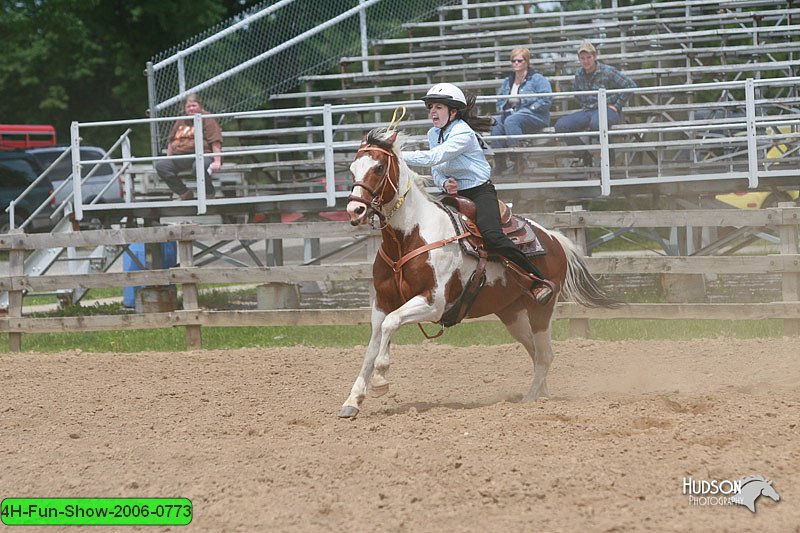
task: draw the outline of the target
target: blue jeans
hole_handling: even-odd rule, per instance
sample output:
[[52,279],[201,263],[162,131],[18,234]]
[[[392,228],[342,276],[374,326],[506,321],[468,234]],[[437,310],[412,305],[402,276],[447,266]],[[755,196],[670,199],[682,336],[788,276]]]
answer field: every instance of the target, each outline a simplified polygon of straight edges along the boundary
[[[589,131],[599,131],[599,114],[597,109],[591,110],[581,110],[562,117],[555,123],[555,133],[565,133]],[[608,126],[610,127],[619,123],[620,119],[620,114],[612,109],[607,107]],[[583,145],[585,144],[579,135],[574,137],[568,137],[563,140],[569,145]]]
[[[180,195],[185,193],[188,189],[179,175],[191,172],[191,176],[195,176],[195,158],[187,159],[169,159],[157,161],[154,166],[158,175],[174,193]],[[215,192],[211,176],[205,171],[205,189],[207,195]],[[207,168],[213,161],[213,157],[204,157],[204,168]]]
[[[531,134],[541,130],[547,126],[538,116],[528,112],[521,111],[519,112],[499,115],[495,117],[496,123],[492,128],[491,135],[514,135]],[[519,141],[518,139],[493,139],[492,146],[498,148],[509,148],[516,147]]]

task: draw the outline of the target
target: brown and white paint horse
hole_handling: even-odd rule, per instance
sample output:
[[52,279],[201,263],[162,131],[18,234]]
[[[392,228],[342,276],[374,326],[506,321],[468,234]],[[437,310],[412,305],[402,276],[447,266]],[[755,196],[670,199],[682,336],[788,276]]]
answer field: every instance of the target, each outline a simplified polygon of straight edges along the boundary
[[[439,321],[447,306],[458,298],[476,267],[477,259],[464,253],[455,239],[456,233],[447,213],[433,204],[434,200],[425,192],[423,178],[410,170],[399,154],[405,137],[395,132],[380,129],[371,131],[361,146],[350,168],[354,180],[347,211],[352,225],[364,224],[377,215],[381,222],[382,252],[376,256],[373,266],[374,298],[371,315],[371,336],[360,372],[338,416],[344,418],[356,417],[369,387],[376,397],[389,392],[387,374],[390,363],[390,342],[397,329],[404,324]],[[512,336],[525,347],[533,360],[534,379],[524,399],[528,401],[549,395],[546,378],[554,356],[551,345],[551,321],[557,297],[553,297],[547,305],[540,305],[521,286],[511,279],[501,262],[490,261],[486,266],[486,280],[467,317],[477,317],[494,314],[500,318]],[[534,224],[535,231],[547,254],[533,259],[546,278],[555,283],[556,292],[588,307],[614,307],[618,303],[605,295],[587,269],[575,245],[563,235]],[[388,264],[428,245],[432,247],[394,267]]]

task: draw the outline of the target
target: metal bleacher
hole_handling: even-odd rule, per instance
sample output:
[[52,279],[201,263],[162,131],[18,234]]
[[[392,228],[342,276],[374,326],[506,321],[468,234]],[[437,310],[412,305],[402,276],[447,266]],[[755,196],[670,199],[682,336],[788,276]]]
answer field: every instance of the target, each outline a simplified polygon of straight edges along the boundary
[[[438,20],[403,25],[408,35],[372,41],[373,54],[342,57],[340,72],[302,77],[303,90],[271,96],[272,103],[308,105],[319,102],[340,105],[419,98],[433,82],[450,81],[478,94],[483,114],[494,112],[493,97],[509,70],[507,59],[510,50],[523,45],[532,51],[534,67],[548,77],[555,93],[552,121],[573,109],[570,88],[577,62],[575,52],[580,42],[590,38],[599,49],[601,60],[623,69],[639,86],[625,112],[625,122],[608,132],[618,158],[609,162],[609,179],[632,186],[619,193],[699,196],[751,187],[781,188],[798,186],[793,171],[800,162],[797,153],[797,123],[800,106],[796,79],[800,49],[800,25],[794,24],[800,11],[789,1],[686,1],[642,3],[577,11],[541,12],[539,1],[472,2],[440,7]],[[560,202],[570,199],[603,196],[603,190],[566,186],[562,182],[590,181],[602,172],[602,163],[582,174],[568,165],[571,152],[550,129],[527,139],[528,170],[520,175],[498,179],[525,192],[511,195],[518,200],[542,195]],[[781,168],[781,173],[754,185],[754,169]],[[416,134],[425,130],[424,110],[416,107],[411,114]],[[755,140],[745,141],[748,104],[752,109]],[[675,184],[690,176],[708,176],[708,182]],[[744,95],[747,78],[754,80],[752,104]],[[752,174],[747,181],[741,181],[742,171]],[[602,148],[595,139],[594,147],[600,156]],[[371,69],[358,69],[365,61]],[[722,184],[726,174],[734,180]]]
[[[553,122],[574,108],[571,86],[578,44],[589,37],[600,50],[600,59],[624,70],[639,86],[624,114],[624,123],[588,140],[597,157],[596,166],[577,170],[570,166],[572,151],[551,129],[526,137],[520,150],[529,164],[520,175],[497,177],[498,184],[517,202],[549,200],[557,203],[630,194],[663,195],[698,195],[760,187],[789,187],[796,184],[790,171],[798,166],[797,142],[800,101],[796,80],[800,47],[799,9],[790,1],[755,0],[636,2],[572,11],[553,10],[555,3],[535,0],[483,1],[442,2],[432,19],[404,23],[394,36],[371,39],[360,55],[341,56],[337,72],[299,76],[297,88],[270,95],[267,110],[224,113],[216,115],[224,124],[223,170],[241,177],[242,186],[225,197],[188,203],[165,201],[163,206],[184,213],[248,212],[261,213],[329,211],[340,207],[349,189],[348,165],[364,131],[387,124],[396,105],[407,105],[409,114],[403,124],[414,146],[422,146],[429,121],[418,99],[434,82],[451,81],[479,95],[479,113],[492,114],[498,88],[509,71],[508,54],[513,47],[526,46],[532,51],[534,67],[548,77],[554,89]],[[151,212],[153,205],[130,204],[130,213]],[[607,161],[609,142],[616,159]]]

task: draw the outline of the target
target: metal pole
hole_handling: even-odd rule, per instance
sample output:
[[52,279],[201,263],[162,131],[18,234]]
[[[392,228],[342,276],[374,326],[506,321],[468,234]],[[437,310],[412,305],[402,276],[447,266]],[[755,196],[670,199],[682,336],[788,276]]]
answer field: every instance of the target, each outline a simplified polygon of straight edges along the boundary
[[[148,112],[149,118],[158,118],[158,110],[156,106],[155,72],[152,62],[147,62],[145,74],[147,78],[148,96]],[[158,123],[152,120],[149,124],[151,140],[151,156],[154,157],[158,156],[159,150],[159,140]]]
[[359,0],[360,11],[359,12],[360,37],[361,41],[362,73],[369,73],[369,61],[365,59],[368,54],[368,31],[367,24],[366,9],[364,6],[365,0]]
[[335,176],[333,142],[333,130],[332,109],[331,104],[325,104],[323,110],[324,143],[325,145],[324,151],[326,182],[326,195],[327,207],[334,207],[336,202],[335,195]]
[[756,119],[755,108],[755,91],[752,77],[745,80],[746,119],[747,129],[748,163],[748,184],[749,188],[754,188],[758,186],[758,158],[755,119]]
[[82,178],[80,159],[80,148],[79,125],[77,121],[73,121],[70,128],[71,142],[72,173],[73,189],[73,196],[74,214],[75,220],[80,221],[83,219],[83,207],[82,188],[81,184]]
[[178,80],[179,90],[180,94],[184,94],[186,89],[185,66],[184,56],[182,55],[178,57],[177,67],[178,75]]
[[610,195],[610,175],[609,152],[609,131],[607,113],[607,98],[606,89],[601,88],[598,93],[599,136],[600,144],[600,160],[601,182],[601,195],[606,196]]
[[[123,198],[125,203],[132,203],[134,195],[132,179],[131,180],[130,165],[126,162],[127,169],[124,173],[123,178]],[[122,142],[121,149],[121,153],[123,158],[130,161],[131,157],[131,149],[130,140],[126,135]]]
[[198,209],[198,214],[205,214],[206,210],[205,183],[205,175],[206,171],[203,154],[204,150],[202,118],[200,114],[193,115],[195,150],[195,165],[197,189]]

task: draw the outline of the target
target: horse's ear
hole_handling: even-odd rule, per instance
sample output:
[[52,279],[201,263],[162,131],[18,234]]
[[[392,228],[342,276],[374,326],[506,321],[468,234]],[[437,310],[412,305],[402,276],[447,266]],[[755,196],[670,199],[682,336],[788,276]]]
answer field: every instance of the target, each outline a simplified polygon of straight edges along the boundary
[[391,144],[394,144],[396,140],[398,133],[397,129],[396,131],[395,129],[391,134],[385,141]]

